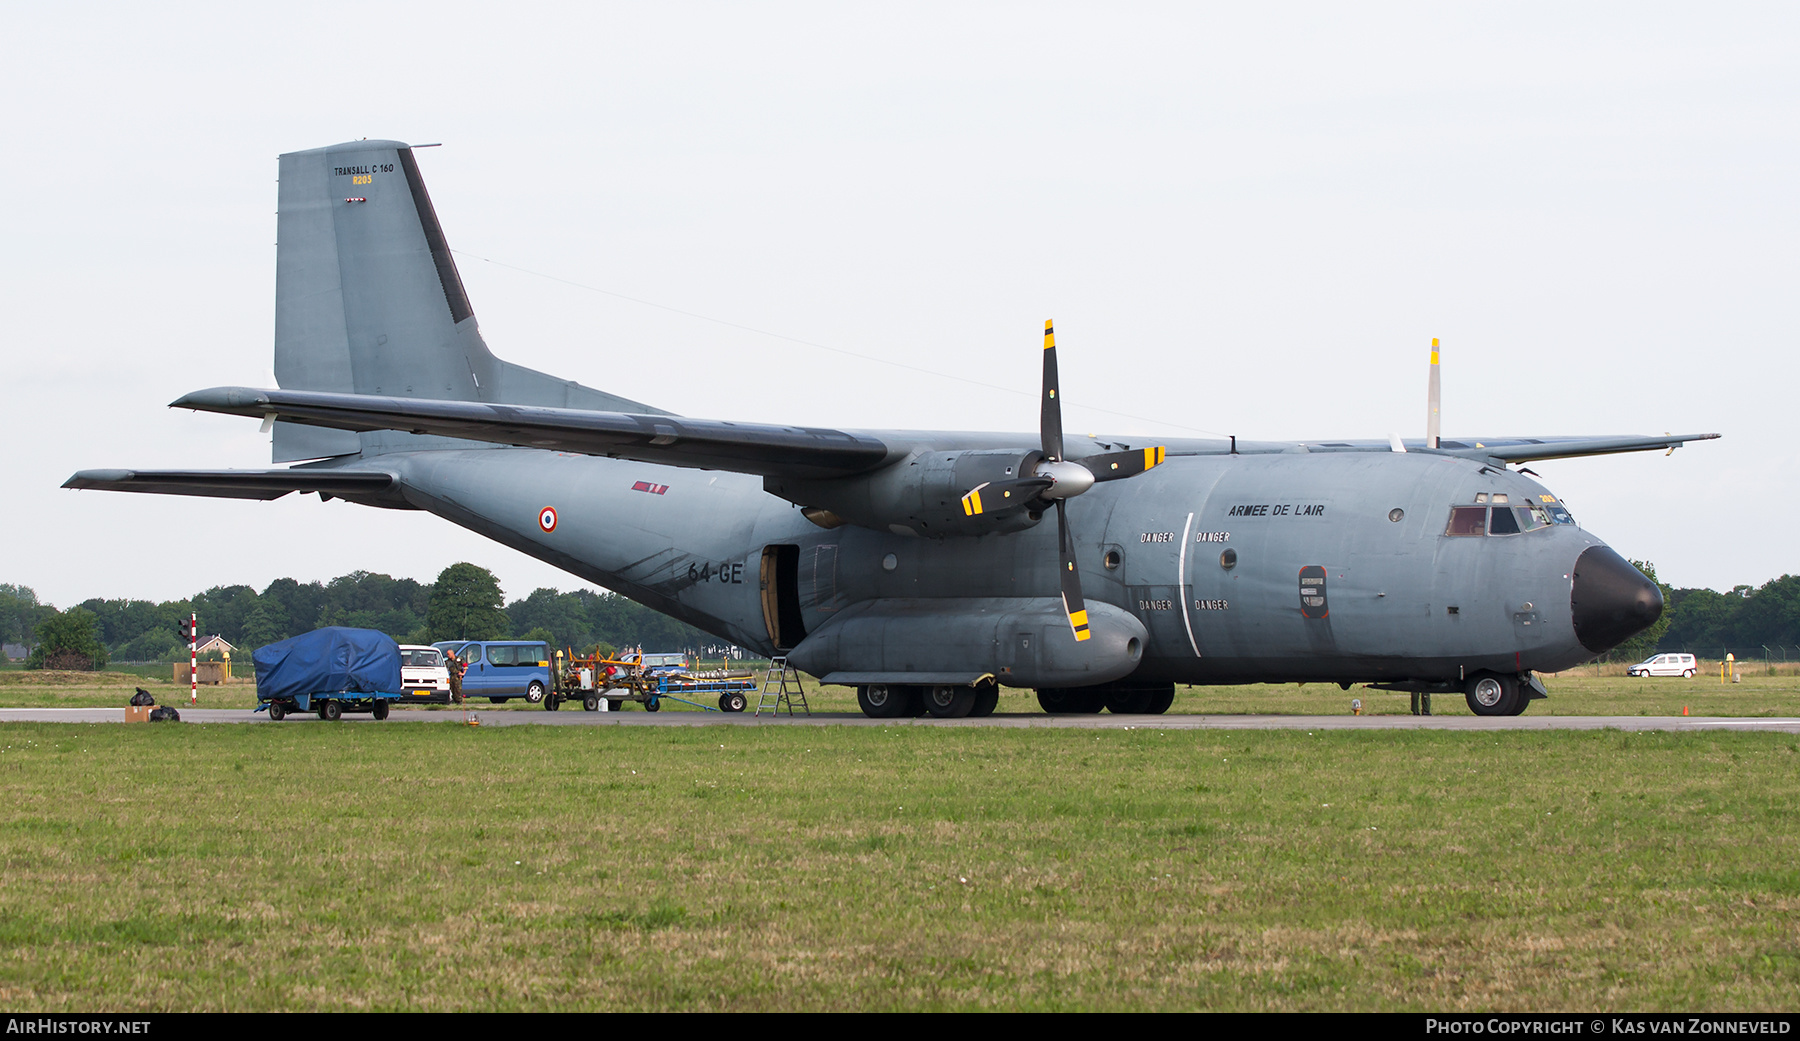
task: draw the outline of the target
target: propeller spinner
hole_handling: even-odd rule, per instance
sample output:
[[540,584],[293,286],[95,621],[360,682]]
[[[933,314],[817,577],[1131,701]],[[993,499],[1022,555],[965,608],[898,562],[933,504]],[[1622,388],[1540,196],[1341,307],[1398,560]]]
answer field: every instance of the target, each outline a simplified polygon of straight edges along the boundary
[[1163,446],[1095,455],[1074,462],[1063,458],[1063,435],[1053,323],[1046,320],[1044,335],[1043,390],[1040,425],[1042,452],[1019,468],[1022,476],[1012,481],[982,483],[962,498],[965,517],[1028,504],[1034,511],[1055,505],[1058,528],[1060,590],[1066,614],[1077,642],[1088,640],[1090,635],[1072,536],[1066,516],[1066,500],[1091,488],[1096,483],[1135,476],[1165,461]]

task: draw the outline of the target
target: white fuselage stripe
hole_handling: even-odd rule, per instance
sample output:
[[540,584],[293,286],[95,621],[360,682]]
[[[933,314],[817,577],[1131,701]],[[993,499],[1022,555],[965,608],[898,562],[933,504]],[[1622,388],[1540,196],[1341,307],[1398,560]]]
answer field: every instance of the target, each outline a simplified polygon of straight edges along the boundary
[[1181,546],[1178,557],[1178,577],[1177,594],[1181,601],[1184,628],[1195,657],[1201,657],[1193,631],[1188,602],[1189,593],[1185,579],[1185,561],[1194,513],[1190,512],[1184,525]]

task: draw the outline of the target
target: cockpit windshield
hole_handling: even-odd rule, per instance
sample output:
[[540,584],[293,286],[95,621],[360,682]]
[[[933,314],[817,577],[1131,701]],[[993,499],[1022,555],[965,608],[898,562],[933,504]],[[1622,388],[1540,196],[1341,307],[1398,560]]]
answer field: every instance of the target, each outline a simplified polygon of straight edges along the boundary
[[[1575,523],[1573,516],[1559,503],[1552,502],[1541,505],[1516,506],[1498,505],[1453,506],[1445,535],[1465,537],[1489,535],[1499,536],[1514,535],[1543,529],[1553,525]],[[1504,497],[1495,495],[1495,502],[1505,502]],[[1477,496],[1478,501],[1488,499],[1485,493]]]

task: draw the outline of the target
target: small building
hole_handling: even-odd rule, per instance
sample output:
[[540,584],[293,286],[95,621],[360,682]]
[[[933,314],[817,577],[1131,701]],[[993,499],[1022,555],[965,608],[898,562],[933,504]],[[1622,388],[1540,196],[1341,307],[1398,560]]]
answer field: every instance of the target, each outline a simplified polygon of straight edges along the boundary
[[235,646],[226,641],[221,636],[214,634],[205,641],[200,643],[195,649],[196,653],[202,655],[215,651],[227,656],[236,650]]

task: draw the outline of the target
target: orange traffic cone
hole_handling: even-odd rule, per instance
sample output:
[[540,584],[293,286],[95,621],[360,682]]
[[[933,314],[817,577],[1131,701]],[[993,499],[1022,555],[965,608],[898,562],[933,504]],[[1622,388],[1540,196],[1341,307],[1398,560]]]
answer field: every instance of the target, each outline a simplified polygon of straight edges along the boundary
[[1684,705],[1683,710],[1683,716],[1685,717],[1690,715],[1688,706]]

